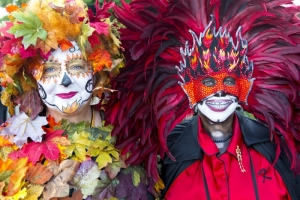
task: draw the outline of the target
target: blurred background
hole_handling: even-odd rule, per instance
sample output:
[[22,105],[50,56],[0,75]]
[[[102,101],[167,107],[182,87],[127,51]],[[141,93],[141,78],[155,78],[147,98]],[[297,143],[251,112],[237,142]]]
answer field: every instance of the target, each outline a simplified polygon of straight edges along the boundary
[[[6,18],[7,13],[5,9],[6,6],[10,4],[18,5],[22,5],[21,4],[26,2],[29,0],[1,0],[0,3],[0,22],[5,20]],[[84,0],[84,1],[87,5],[91,5],[94,4],[95,0]],[[119,5],[121,4],[121,0],[110,0],[118,4]],[[123,0],[128,3],[132,0]],[[103,3],[103,0],[99,0],[100,3]],[[105,0],[107,1],[109,0]]]

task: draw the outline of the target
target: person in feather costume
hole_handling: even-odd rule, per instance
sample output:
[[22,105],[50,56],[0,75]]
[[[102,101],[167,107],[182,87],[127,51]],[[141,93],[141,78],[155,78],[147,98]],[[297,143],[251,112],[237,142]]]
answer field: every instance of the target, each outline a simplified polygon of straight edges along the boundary
[[[123,6],[114,8],[115,16],[127,28],[121,29],[121,42],[125,50],[126,65],[118,76],[112,80],[112,86],[119,91],[111,96],[106,112],[110,114],[106,122],[115,125],[111,135],[117,136],[116,147],[122,149],[122,154],[130,154],[127,163],[132,164],[144,163],[149,177],[155,182],[155,193],[165,186],[162,195],[167,199],[300,199],[299,177],[300,167],[299,156],[300,148],[299,99],[300,91],[300,21],[297,15],[300,9],[289,0],[156,0],[133,0],[129,5],[123,2]],[[163,161],[163,167],[160,173],[157,161],[160,157]],[[247,112],[252,113],[254,120],[244,116]],[[246,111],[234,111],[236,107]]]

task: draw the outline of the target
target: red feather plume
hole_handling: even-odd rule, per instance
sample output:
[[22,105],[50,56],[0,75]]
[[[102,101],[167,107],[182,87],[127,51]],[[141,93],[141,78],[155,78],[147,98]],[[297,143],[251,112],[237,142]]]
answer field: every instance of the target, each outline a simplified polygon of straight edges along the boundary
[[[253,78],[256,78],[248,98],[248,105],[242,105],[244,109],[254,114],[257,119],[267,124],[272,132],[271,136],[277,143],[282,134],[291,152],[292,167],[298,172],[300,171],[299,155],[300,149],[300,97],[300,46],[300,22],[296,15],[299,11],[298,7],[294,6],[290,0],[222,0],[133,0],[129,5],[122,1],[123,6],[113,8],[117,19],[126,26],[121,32],[121,42],[125,50],[126,65],[112,82],[113,88],[119,91],[112,95],[106,109],[107,115],[107,122],[114,125],[113,135],[117,137],[116,147],[123,149],[122,154],[131,153],[126,163],[133,164],[144,163],[149,176],[158,181],[157,155],[164,157],[165,153],[170,154],[166,144],[167,137],[171,130],[187,116],[194,112],[189,109],[188,99],[178,83],[180,79],[175,68],[181,59],[179,49],[184,46],[186,41],[192,42],[192,38],[188,30],[192,30],[197,34],[203,31],[211,19],[211,15],[214,16],[217,28],[221,26],[228,29],[233,37],[240,25],[242,29],[242,37],[247,40],[249,45],[247,55],[254,64]],[[291,7],[283,7],[282,4],[289,4]],[[280,149],[278,147],[277,156]]]

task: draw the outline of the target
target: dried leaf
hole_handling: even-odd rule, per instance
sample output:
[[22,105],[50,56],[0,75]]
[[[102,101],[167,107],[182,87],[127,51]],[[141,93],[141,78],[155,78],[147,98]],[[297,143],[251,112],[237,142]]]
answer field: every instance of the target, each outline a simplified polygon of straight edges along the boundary
[[77,170],[78,170],[80,163],[76,161],[68,159],[61,162],[58,169],[58,173],[56,176],[52,177],[50,181],[46,184],[45,189],[43,193],[43,196],[45,200],[51,199],[53,197],[63,197],[68,196],[70,188],[68,182],[72,180],[75,175]]
[[39,196],[41,196],[42,193],[44,188],[43,186],[32,184],[30,184],[27,188],[27,194],[25,198],[23,199],[30,200],[37,200]]
[[101,172],[101,170],[99,170],[97,165],[94,161],[90,160],[82,162],[72,182],[72,186],[73,184],[76,188],[80,188],[84,196],[82,197],[86,198],[88,195],[92,195],[95,189],[99,182],[98,177],[100,176]]
[[125,162],[124,161],[120,159],[120,160],[116,162],[110,163],[105,167],[105,171],[108,173],[110,178],[112,179],[120,172],[121,168],[125,168],[126,166]]
[[27,114],[32,119],[33,119],[41,112],[43,108],[38,92],[34,91],[29,91],[24,94],[17,97],[14,101],[15,103],[20,104],[20,112],[23,112]]
[[49,200],[81,200],[83,199],[83,195],[81,191],[82,190],[78,190],[74,192],[71,197],[63,197],[59,198],[55,197],[56,198],[52,198]]
[[7,161],[8,157],[8,156],[13,150],[14,149],[10,146],[3,146],[5,147],[0,147],[0,159],[1,159],[5,162]]
[[45,166],[40,163],[37,163],[36,165],[29,167],[29,168],[26,174],[25,179],[34,184],[42,185],[43,184],[47,182],[53,175],[53,173]]
[[46,117],[41,117],[39,116],[32,120],[24,113],[21,113],[23,114],[13,116],[13,117],[7,120],[8,123],[9,121],[9,126],[5,127],[2,131],[1,135],[16,135],[13,140],[13,141],[20,149],[26,142],[27,144],[27,138],[30,137],[33,141],[37,142],[41,142],[42,138],[41,136],[45,133],[41,127],[47,124]]

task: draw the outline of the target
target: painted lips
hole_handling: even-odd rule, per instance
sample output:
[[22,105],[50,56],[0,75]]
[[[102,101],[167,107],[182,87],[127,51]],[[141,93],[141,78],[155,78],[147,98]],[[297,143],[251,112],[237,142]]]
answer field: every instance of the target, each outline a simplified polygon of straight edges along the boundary
[[233,102],[232,100],[208,100],[205,102],[208,107],[213,111],[218,112],[222,112],[226,110]]
[[69,99],[76,95],[78,93],[76,92],[68,92],[70,93],[65,93],[55,94],[62,99]]

